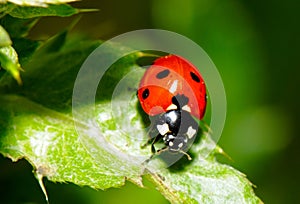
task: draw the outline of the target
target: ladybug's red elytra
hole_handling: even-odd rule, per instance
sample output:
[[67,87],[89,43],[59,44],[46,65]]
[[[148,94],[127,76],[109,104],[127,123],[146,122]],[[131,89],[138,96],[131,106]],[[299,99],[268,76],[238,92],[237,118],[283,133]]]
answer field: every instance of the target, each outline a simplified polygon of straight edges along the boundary
[[206,89],[205,83],[201,75],[196,67],[186,60],[176,55],[169,55],[156,59],[153,64],[146,71],[140,82],[137,94],[141,105],[143,109],[148,115],[157,117],[153,128],[159,133],[152,139],[152,151],[153,153],[157,152],[154,147],[154,143],[162,138],[166,146],[159,151],[166,149],[172,152],[180,152],[185,154],[190,141],[193,141],[197,134],[198,130],[198,124],[193,117],[195,117],[200,120],[203,118],[205,112],[207,100]]

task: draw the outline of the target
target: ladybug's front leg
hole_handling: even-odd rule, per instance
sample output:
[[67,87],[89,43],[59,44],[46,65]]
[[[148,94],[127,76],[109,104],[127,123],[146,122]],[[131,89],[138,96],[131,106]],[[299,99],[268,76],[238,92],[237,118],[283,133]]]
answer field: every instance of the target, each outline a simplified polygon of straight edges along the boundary
[[156,135],[158,136],[152,137],[147,141],[148,142],[141,147],[145,148],[144,147],[149,145],[150,143],[151,145],[151,149],[152,155],[146,160],[144,162],[146,165],[154,156],[155,155],[162,151],[162,150],[167,148],[167,147],[157,150],[155,148],[154,144],[160,140],[162,139],[162,135],[160,134]]
[[154,154],[157,152],[155,148],[154,144],[160,140],[161,138],[162,140],[162,137],[159,133],[154,139],[151,144],[151,152]]
[[151,145],[151,151],[152,153],[156,153],[156,148],[155,150],[154,144],[163,138],[163,136],[158,132],[157,127],[157,123],[158,117],[155,117],[153,118],[152,119],[153,122],[152,122],[151,126],[148,131],[147,134],[149,137],[149,138],[146,143],[141,146],[143,148],[144,148],[149,145]]

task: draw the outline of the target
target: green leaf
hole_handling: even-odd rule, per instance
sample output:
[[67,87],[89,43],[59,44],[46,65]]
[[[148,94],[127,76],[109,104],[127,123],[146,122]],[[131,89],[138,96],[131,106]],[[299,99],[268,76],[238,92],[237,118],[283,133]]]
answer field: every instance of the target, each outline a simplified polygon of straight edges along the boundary
[[245,175],[231,167],[227,165],[218,163],[214,158],[214,154],[217,153],[218,147],[209,158],[203,158],[202,155],[205,155],[203,151],[210,149],[210,146],[214,146],[214,142],[210,138],[208,134],[202,136],[201,144],[193,146],[190,152],[194,155],[193,160],[189,165],[185,166],[175,165],[171,171],[168,169],[163,169],[158,172],[150,172],[147,176],[151,181],[157,185],[160,190],[171,203],[248,203],[262,203],[262,201],[255,195],[251,184],[247,179]]
[[49,5],[47,4],[60,4],[64,3],[73,2],[77,0],[25,0],[27,1],[23,0],[2,0],[1,3],[5,3],[10,2],[18,5],[25,6],[38,6],[45,7]]
[[50,53],[54,53],[59,51],[61,49],[65,42],[68,31],[66,30],[54,36],[47,40],[47,43],[42,45],[41,46],[36,54],[42,56]]
[[20,71],[21,67],[18,61],[18,57],[16,52],[12,46],[6,46],[0,48],[0,63],[1,67],[8,71],[12,77],[16,80],[17,80],[18,84],[20,84],[22,83],[20,75]]
[[[70,40],[64,41],[57,52],[46,52],[54,41],[48,40],[49,46],[45,45],[40,50],[44,55],[35,54],[25,66],[26,71],[23,77],[24,86],[20,87],[10,84],[0,82],[0,152],[15,161],[20,158],[25,158],[32,164],[37,174],[47,177],[50,181],[67,182],[103,189],[122,186],[126,179],[142,186],[142,176],[147,173],[144,178],[152,181],[167,199],[174,203],[224,203],[232,201],[243,203],[260,203],[259,199],[254,195],[251,183],[240,173],[229,166],[218,163],[214,158],[214,154],[218,149],[213,151],[214,143],[207,135],[203,135],[201,140],[193,145],[191,152],[193,160],[189,163],[184,160],[169,168],[156,168],[164,162],[155,157],[147,164],[143,162],[151,156],[150,147],[141,148],[148,138],[145,128],[149,122],[139,107],[135,92],[144,70],[135,64],[141,53],[135,53],[124,57],[116,62],[105,74],[99,84],[98,91],[93,104],[83,104],[75,110],[81,113],[79,118],[73,118],[71,102],[74,84],[78,72],[84,60],[99,43],[76,37]],[[106,49],[107,55],[99,57],[99,62],[103,62],[108,58],[118,56],[120,52],[131,49],[112,44]],[[99,66],[99,71],[105,69],[100,63],[93,66]]]
[[0,47],[8,46],[12,44],[12,43],[8,34],[6,30],[0,25]]
[[14,39],[13,40],[14,47],[18,55],[19,61],[21,65],[23,65],[30,61],[30,60],[32,56],[40,45],[42,43],[37,41],[27,39],[25,38],[16,38]]
[[[46,108],[40,105],[19,96],[5,96],[0,98],[1,110],[1,153],[15,161],[20,158],[24,157],[33,165],[36,170],[43,173],[43,176],[47,176],[50,180],[60,182],[72,182],[81,185],[88,185],[94,188],[99,188],[103,189],[111,187],[117,187],[124,184],[125,179],[121,176],[112,174],[108,176],[98,166],[80,141],[74,128],[72,117]],[[16,129],[13,128],[15,125]]]
[[65,4],[61,4],[59,5],[50,5],[46,7],[22,7],[18,6],[9,12],[9,15],[16,18],[24,18],[24,19],[37,17],[48,16],[57,16],[64,17],[71,16],[75,14],[79,13],[79,10],[72,7],[72,6]]
[[[35,52],[28,63],[24,64],[23,67],[25,71],[22,75],[24,86],[20,87],[11,81],[6,77],[2,77],[0,81],[0,91],[8,93],[20,93],[28,98],[44,105],[55,109],[66,108],[70,108],[70,100],[72,96],[73,86],[78,70],[90,52],[91,52],[101,43],[92,41],[79,37],[74,37],[66,43],[63,39],[60,34],[50,39],[38,48],[38,51]],[[57,41],[52,39],[58,39],[62,44],[56,47]],[[57,52],[53,51],[55,46],[59,51]],[[44,56],[40,54],[44,52]]]
[[[83,61],[92,50],[97,43],[76,39],[72,42],[67,43],[60,53],[54,53],[46,55],[43,58],[39,55],[33,57],[30,63],[26,65],[26,72],[24,75],[24,87],[19,88],[20,92],[28,98],[12,95],[8,95],[1,97],[1,130],[1,152],[5,155],[13,159],[24,157],[30,161],[36,169],[43,169],[44,175],[53,181],[68,181],[73,182],[79,185],[88,185],[92,187],[101,189],[123,185],[126,177],[134,181],[139,182],[138,173],[130,177],[128,173],[122,171],[118,174],[112,170],[120,169],[124,165],[123,160],[115,155],[105,151],[98,147],[98,151],[103,157],[98,163],[90,154],[82,143],[76,132],[72,118],[69,113],[62,114],[56,111],[57,110],[64,112],[70,108],[70,101],[74,81],[78,70]],[[49,142],[49,147],[43,146],[44,154],[36,155],[39,141]],[[18,87],[10,86],[5,92],[14,92]],[[18,125],[17,132],[8,124]],[[128,165],[127,170],[130,172],[134,171],[132,165]],[[44,132],[45,128],[54,130],[53,134],[48,132]],[[118,164],[120,168],[111,166],[111,161],[114,161],[114,165]],[[10,113],[18,114],[18,117],[11,117]],[[102,108],[109,105],[104,103],[98,107]],[[83,128],[89,125],[82,123]],[[23,144],[17,142],[24,140]],[[114,47],[111,51],[117,51]],[[52,77],[49,77],[49,73],[52,73]],[[9,87],[6,83],[2,85]],[[61,153],[65,154],[63,159]],[[76,164],[72,162],[81,161]],[[66,163],[70,163],[69,167]]]
[[17,38],[26,37],[31,28],[38,22],[38,20],[37,18],[31,19],[23,19],[15,18],[9,15],[6,15],[6,16],[1,19],[0,18],[0,23],[6,30],[10,35],[11,38]]

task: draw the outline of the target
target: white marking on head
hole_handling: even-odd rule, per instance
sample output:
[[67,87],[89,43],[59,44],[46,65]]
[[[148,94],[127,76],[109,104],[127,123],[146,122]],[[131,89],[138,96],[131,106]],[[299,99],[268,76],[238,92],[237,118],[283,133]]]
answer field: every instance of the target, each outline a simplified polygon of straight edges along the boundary
[[169,116],[173,122],[174,121],[175,121],[177,117],[174,111],[170,112],[169,111]]
[[196,134],[196,130],[191,127],[193,126],[190,126],[187,131],[187,133],[186,133],[189,139],[190,139]]
[[174,94],[177,89],[178,84],[178,80],[175,80],[172,84],[169,90],[170,93]]
[[168,131],[169,133],[169,127],[167,123],[162,124],[164,125],[157,125],[157,129],[161,135],[165,135]]
[[167,134],[169,135],[165,135],[163,138],[164,141],[169,141],[175,138],[173,135]]
[[182,148],[183,147],[183,143],[181,143],[177,145],[179,146],[177,147]]
[[173,147],[172,146],[175,144],[173,142],[169,142],[169,146]]
[[168,106],[166,110],[177,110],[177,106],[174,104],[170,104],[172,105]]
[[186,105],[182,107],[182,110],[184,110],[190,113],[191,111],[191,110],[190,106]]

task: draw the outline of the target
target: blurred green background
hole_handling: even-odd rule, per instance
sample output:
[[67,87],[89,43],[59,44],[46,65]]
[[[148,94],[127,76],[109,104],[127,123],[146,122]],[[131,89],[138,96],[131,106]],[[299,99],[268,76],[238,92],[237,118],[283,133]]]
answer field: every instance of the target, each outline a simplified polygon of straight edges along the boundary
[[[99,8],[98,12],[84,13],[80,21],[75,27],[73,32],[83,32],[96,39],[106,39],[125,32],[137,29],[158,28],[170,30],[186,36],[199,44],[209,55],[216,65],[223,79],[228,103],[226,124],[219,144],[233,160],[230,164],[245,173],[256,186],[255,192],[266,203],[300,203],[300,170],[299,123],[298,119],[300,114],[299,104],[300,70],[299,56],[300,16],[300,2],[291,0],[284,1],[274,0],[261,1],[231,0],[226,1],[218,0],[151,0],[147,1],[131,0],[124,1],[120,0],[100,1],[84,0],[71,5],[76,7],[87,8]],[[148,183],[148,189],[141,189],[128,182],[125,187],[118,189],[110,189],[106,191],[96,191],[86,187],[79,187],[72,184],[55,184],[45,179],[45,183],[51,203],[85,203],[89,204],[100,203],[169,203]],[[45,203],[43,195],[32,173],[32,167],[24,160],[14,163],[0,156],[0,179],[1,203]],[[65,18],[48,17],[41,20],[31,33],[32,38],[41,39],[54,34],[70,23],[75,17]]]

